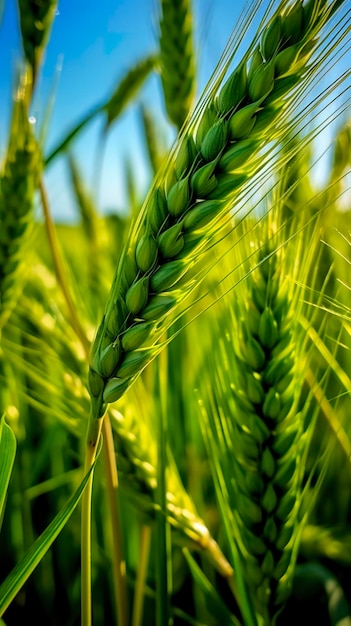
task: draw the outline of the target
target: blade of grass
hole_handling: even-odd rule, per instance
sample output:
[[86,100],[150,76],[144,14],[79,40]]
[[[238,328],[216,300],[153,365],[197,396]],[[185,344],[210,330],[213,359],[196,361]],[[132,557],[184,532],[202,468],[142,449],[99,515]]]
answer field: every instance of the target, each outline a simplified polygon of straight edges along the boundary
[[156,626],[167,626],[172,624],[170,601],[172,586],[172,571],[170,526],[167,520],[166,511],[167,511],[166,480],[165,481],[167,460],[166,458],[167,440],[167,391],[166,382],[163,378],[163,374],[167,369],[166,363],[167,355],[165,350],[161,355],[160,375],[159,379],[160,405],[159,418],[160,422],[159,433],[158,465],[157,478],[157,496],[156,500],[160,508],[156,512],[156,589],[157,593],[156,608]]
[[101,441],[101,436],[102,419],[95,423],[95,432],[93,437],[88,436],[85,455],[85,471],[89,477],[87,486],[83,494],[81,516],[81,626],[92,626],[92,593],[91,584],[92,579],[91,568],[91,526],[92,504],[93,474],[92,468],[95,466],[96,453],[98,445]]
[[40,562],[70,518],[78,503],[86,487],[91,475],[94,465],[94,463],[84,478],[76,491],[66,504],[56,516],[45,530],[37,539],[25,555],[21,561],[19,561],[12,571],[7,577],[0,587],[0,616],[2,616],[19,591],[28,579],[34,570]]
[[45,159],[45,166],[49,165],[54,158],[66,150],[78,133],[98,115],[101,113],[106,113],[106,120],[105,129],[107,131],[125,109],[142,86],[147,77],[156,66],[157,60],[155,56],[150,56],[145,59],[131,68],[121,80],[111,96],[105,101],[96,105],[87,113],[82,118],[52,150]]
[[113,541],[114,557],[112,561],[116,605],[118,621],[119,626],[128,625],[127,585],[126,578],[126,567],[122,548],[124,544],[123,540],[122,533],[119,505],[119,493],[118,474],[115,459],[115,455],[113,437],[111,424],[108,414],[103,421],[102,427],[104,443],[103,450],[104,450],[105,464],[107,469],[106,474],[107,485],[109,496],[109,503],[111,523],[111,528],[113,536]]
[[134,600],[133,605],[132,626],[142,626],[143,614],[143,610],[146,578],[149,559],[151,532],[151,526],[143,525],[140,530],[140,547],[138,568]]
[[84,115],[81,119],[67,134],[52,150],[48,155],[45,160],[45,166],[48,166],[54,158],[66,150],[73,140],[78,134],[81,130],[85,128],[103,109],[104,105],[98,104],[93,107],[89,112]]
[[0,529],[1,526],[8,488],[16,453],[16,439],[12,430],[5,420],[5,414],[0,419]]

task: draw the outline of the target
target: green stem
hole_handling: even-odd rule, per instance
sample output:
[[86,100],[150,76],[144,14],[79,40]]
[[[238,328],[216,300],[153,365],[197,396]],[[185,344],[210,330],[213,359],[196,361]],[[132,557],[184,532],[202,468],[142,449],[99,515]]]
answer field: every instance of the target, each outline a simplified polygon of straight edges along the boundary
[[[81,626],[92,626],[92,603],[91,580],[91,517],[92,499],[93,473],[92,471],[82,497],[81,522]],[[84,474],[88,472],[94,462],[103,420],[94,420],[94,424],[90,423],[89,426],[85,457]],[[91,435],[94,431],[94,436]]]
[[145,584],[147,573],[149,559],[151,535],[151,526],[143,525],[140,531],[140,547],[138,568],[134,599],[132,621],[132,626],[142,626],[144,599]]
[[167,370],[167,351],[164,350],[159,357],[162,362],[159,368],[160,374],[159,387],[159,391],[161,402],[160,415],[158,457],[157,472],[157,496],[156,500],[159,507],[156,513],[156,607],[156,626],[168,626],[172,623],[171,614],[170,600],[172,589],[171,550],[171,546],[170,527],[167,521],[167,495],[166,477],[167,457],[166,453],[167,447],[167,387],[165,378],[161,380]]
[[107,488],[113,544],[112,561],[114,587],[116,604],[117,622],[119,626],[128,626],[128,612],[126,571],[126,567],[122,549],[123,544],[121,523],[119,505],[119,493],[118,476],[115,458],[115,454],[112,430],[108,413],[103,420],[103,425],[102,425],[104,441],[104,453],[106,473]]

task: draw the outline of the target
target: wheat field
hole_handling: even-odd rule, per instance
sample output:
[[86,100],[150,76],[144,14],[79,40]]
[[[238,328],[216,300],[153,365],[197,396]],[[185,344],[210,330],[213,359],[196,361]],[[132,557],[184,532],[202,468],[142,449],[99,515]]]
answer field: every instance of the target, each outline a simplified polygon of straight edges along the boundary
[[[221,57],[200,91],[199,7],[190,0],[158,0],[154,4],[154,49],[126,69],[107,97],[96,93],[96,103],[48,149],[45,130],[32,123],[31,111],[40,93],[46,51],[59,10],[57,0],[16,0],[22,57],[14,82],[9,128],[0,145],[0,625],[12,626],[28,622],[56,626],[231,626],[351,626],[351,238],[350,3],[346,0],[267,0],[246,2]],[[139,132],[149,178],[146,192],[131,161],[125,160],[126,210],[102,211],[96,187],[103,183],[104,151],[111,131],[133,107],[139,117]],[[47,173],[58,160],[66,166],[68,190],[77,212],[74,222],[54,219]],[[75,148],[84,131],[99,118],[103,131],[98,141],[96,179],[88,180]],[[142,94],[151,83],[162,97],[162,123],[170,130],[168,146],[156,112]],[[329,142],[322,155],[319,149],[325,135]]]

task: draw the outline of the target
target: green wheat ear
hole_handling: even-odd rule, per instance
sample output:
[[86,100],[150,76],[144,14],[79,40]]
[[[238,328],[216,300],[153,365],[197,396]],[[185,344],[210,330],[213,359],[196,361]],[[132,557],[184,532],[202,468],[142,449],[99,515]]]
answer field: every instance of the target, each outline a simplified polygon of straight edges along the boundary
[[121,256],[102,320],[92,347],[89,378],[93,420],[102,417],[108,404],[119,399],[140,373],[162,348],[159,341],[170,324],[171,317],[196,284],[190,270],[222,223],[249,177],[261,170],[262,162],[259,152],[273,140],[283,139],[289,98],[297,85],[302,90],[318,67],[308,63],[318,47],[318,34],[338,6],[338,2],[327,6],[323,3],[289,6],[282,1],[271,21],[263,26],[250,51],[216,93],[210,92],[198,116],[183,133],[165,168],[156,181],[136,222],[130,230],[127,244]]
[[32,70],[33,86],[35,85],[38,72],[40,67],[47,42],[48,42],[53,21],[57,10],[58,0],[18,0],[21,33],[23,49],[27,60]]
[[235,518],[240,539],[245,576],[258,612],[262,616],[273,615],[279,605],[286,597],[288,590],[288,574],[293,558],[294,543],[293,538],[297,530],[297,505],[299,498],[299,474],[298,466],[303,422],[294,407],[299,380],[296,370],[298,364],[295,320],[292,313],[297,305],[286,287],[282,266],[281,254],[274,253],[271,257],[263,261],[247,280],[246,305],[241,312],[239,327],[239,344],[234,343],[235,350],[232,393],[234,397],[233,417],[237,434],[234,444],[233,474],[235,478],[235,497],[236,505]]
[[32,224],[34,199],[41,169],[41,154],[30,123],[28,117],[28,98],[31,87],[31,82],[28,74],[22,74],[13,107],[13,112],[7,153],[2,168],[0,183],[0,220],[1,226],[0,249],[0,327],[4,325],[16,302],[17,295],[22,286],[21,273],[24,268],[24,259],[26,252],[26,245],[32,229]]
[[159,39],[161,70],[161,78],[166,109],[170,120],[180,129],[192,106],[195,93],[195,62],[193,44],[193,24],[191,0],[161,0],[160,31]]
[[[290,592],[299,542],[303,470],[308,441],[305,410],[299,407],[307,356],[303,350],[304,334],[300,324],[302,290],[296,284],[306,276],[310,251],[303,256],[305,234],[295,237],[290,245],[282,246],[282,238],[269,234],[268,227],[262,233],[263,244],[258,248],[258,265],[235,290],[235,298],[231,296],[219,321],[221,331],[215,337],[207,365],[213,375],[213,390],[203,392],[206,412],[214,417],[206,418],[213,428],[211,438],[218,440],[220,460],[232,510],[233,536],[238,550],[240,567],[248,590],[250,602],[264,624],[273,624],[275,616],[284,604]],[[239,246],[244,259],[253,251]]]
[[[141,516],[143,523],[151,524],[154,520],[157,507],[157,470],[158,456],[157,445],[153,430],[148,423],[135,417],[135,410],[132,405],[126,404],[123,408],[123,414],[111,408],[109,413],[113,430],[116,436],[115,442],[121,486],[134,505]],[[171,453],[169,450],[166,474],[166,495],[167,519],[172,529],[172,537],[174,542],[183,547],[188,547],[202,552],[204,556],[216,569],[223,577],[232,577],[233,570],[216,542],[211,535],[205,523],[199,515],[191,498],[184,488]]]

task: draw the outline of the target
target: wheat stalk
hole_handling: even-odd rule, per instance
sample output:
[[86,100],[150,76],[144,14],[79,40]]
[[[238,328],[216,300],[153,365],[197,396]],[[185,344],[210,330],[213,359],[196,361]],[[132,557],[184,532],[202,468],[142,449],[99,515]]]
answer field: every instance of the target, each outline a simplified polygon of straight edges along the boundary
[[319,2],[297,3],[291,6],[282,2],[271,20],[264,26],[249,53],[231,74],[217,94],[208,98],[193,131],[191,126],[183,133],[175,151],[170,156],[167,167],[151,191],[140,216],[131,232],[125,249],[121,257],[102,320],[92,348],[89,378],[93,419],[104,415],[107,404],[119,398],[161,348],[157,341],[170,323],[170,315],[196,284],[189,271],[194,264],[248,177],[260,169],[259,150],[273,139],[279,139],[283,133],[284,110],[289,92],[297,86],[306,85],[312,71],[307,62],[317,47],[318,33],[339,4]]

